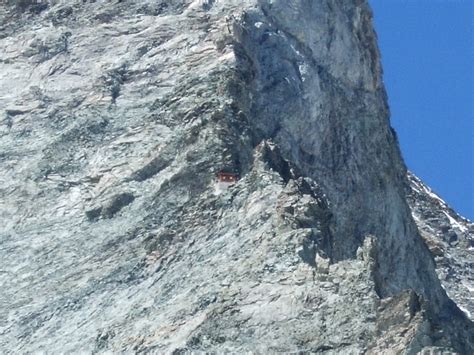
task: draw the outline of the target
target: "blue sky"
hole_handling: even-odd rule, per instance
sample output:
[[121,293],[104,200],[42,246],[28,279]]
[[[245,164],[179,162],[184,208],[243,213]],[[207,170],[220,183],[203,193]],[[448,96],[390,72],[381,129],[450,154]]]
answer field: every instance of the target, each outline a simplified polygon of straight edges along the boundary
[[474,99],[473,70],[473,0],[369,0],[374,12],[375,24],[381,50],[384,73],[384,80],[388,93],[392,117],[391,121],[398,134],[403,154],[409,169],[421,178],[452,207],[460,214],[474,221],[474,191],[473,187],[474,167],[474,130],[473,103]]

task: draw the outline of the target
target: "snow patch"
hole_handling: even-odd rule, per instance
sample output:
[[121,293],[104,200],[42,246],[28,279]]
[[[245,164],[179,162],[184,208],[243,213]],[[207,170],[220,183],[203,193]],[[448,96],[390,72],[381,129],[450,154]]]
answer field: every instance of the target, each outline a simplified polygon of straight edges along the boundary
[[472,319],[472,315],[471,314],[468,310],[463,307],[458,305],[459,309],[465,313],[467,315],[469,319]]
[[421,186],[425,193],[431,197],[433,199],[439,202],[441,205],[446,206],[447,206],[446,202],[439,197],[439,196],[434,193],[433,193],[431,189],[422,184],[421,185]]
[[457,228],[463,233],[467,232],[467,228],[466,227],[462,225],[449,215],[447,212],[443,211],[443,212],[449,220],[449,222],[453,227]]
[[409,178],[412,182],[412,186],[411,187],[415,192],[420,193],[425,193],[433,199],[439,202],[442,206],[447,206],[446,202],[443,200],[428,187],[417,177],[411,173],[409,173]]
[[420,187],[418,182],[416,180],[412,185],[411,187],[412,189],[413,190],[419,194],[423,193],[422,192],[419,188]]
[[308,65],[305,63],[299,65],[299,70],[303,83],[306,79],[307,74],[308,76],[309,70]]

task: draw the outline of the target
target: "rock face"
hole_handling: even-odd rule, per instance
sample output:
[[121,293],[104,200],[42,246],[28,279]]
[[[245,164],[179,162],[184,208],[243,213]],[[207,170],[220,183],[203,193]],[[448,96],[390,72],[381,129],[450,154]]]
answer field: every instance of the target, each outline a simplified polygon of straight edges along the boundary
[[[1,237],[0,347],[5,353],[42,352],[245,352],[360,353],[449,351],[468,354],[474,351],[472,284],[473,225],[455,214],[413,175],[407,174],[390,121],[370,9],[364,0],[261,0],[23,1],[0,4],[0,127]],[[215,188],[218,171],[233,170],[241,179],[225,190]]]
[[435,259],[437,273],[442,284],[448,294],[468,316],[472,321],[474,316],[474,304],[473,300],[474,284],[474,276],[472,272],[474,268],[474,224],[468,220],[458,215],[438,196],[415,176],[409,172],[408,201],[422,237],[425,241]]

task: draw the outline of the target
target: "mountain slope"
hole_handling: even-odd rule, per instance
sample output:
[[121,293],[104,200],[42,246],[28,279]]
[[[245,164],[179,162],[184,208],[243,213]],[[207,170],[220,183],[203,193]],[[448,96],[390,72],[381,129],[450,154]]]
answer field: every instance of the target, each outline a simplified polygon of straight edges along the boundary
[[474,313],[473,291],[474,287],[474,279],[471,271],[474,267],[474,257],[473,253],[474,243],[474,224],[468,220],[455,213],[447,204],[419,179],[410,172],[408,176],[410,184],[408,199],[413,215],[422,236],[435,258],[437,272],[443,286],[451,297],[461,308],[472,321]]
[[[3,109],[0,133],[1,190],[0,213],[2,221],[0,255],[5,264],[0,276],[0,347],[7,352],[212,351],[379,353],[388,349],[415,353],[425,348],[469,353],[472,349],[472,324],[447,295],[438,279],[435,262],[412,217],[422,210],[422,196],[406,193],[414,178],[407,175],[389,117],[370,9],[365,1],[211,1],[78,1],[1,4],[0,102]],[[216,189],[216,174],[223,169],[238,172],[241,179],[226,191]],[[464,308],[470,299],[454,289],[448,292]]]

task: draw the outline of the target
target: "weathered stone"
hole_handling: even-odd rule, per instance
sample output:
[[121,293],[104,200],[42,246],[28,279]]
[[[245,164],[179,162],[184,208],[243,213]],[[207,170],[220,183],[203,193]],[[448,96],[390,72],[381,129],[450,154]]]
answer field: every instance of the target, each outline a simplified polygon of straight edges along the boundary
[[[0,347],[4,353],[136,353],[224,352],[239,353],[363,353],[443,351],[473,352],[472,322],[456,305],[471,313],[470,285],[474,228],[426,191],[419,192],[421,182],[407,174],[389,118],[371,12],[366,1],[318,0],[233,0],[47,1],[38,7],[32,2],[0,4],[0,135],[0,228]],[[227,189],[216,189],[216,175],[227,168],[239,174],[239,181]]]

